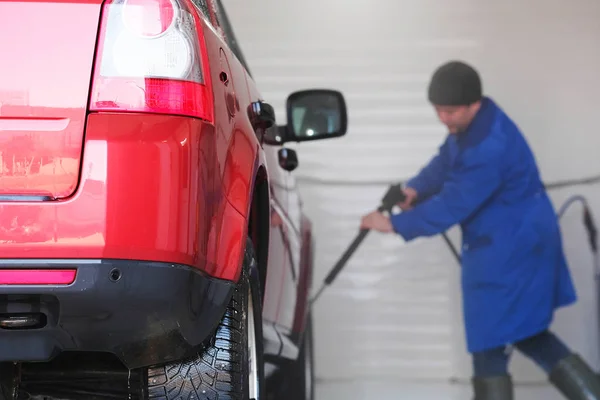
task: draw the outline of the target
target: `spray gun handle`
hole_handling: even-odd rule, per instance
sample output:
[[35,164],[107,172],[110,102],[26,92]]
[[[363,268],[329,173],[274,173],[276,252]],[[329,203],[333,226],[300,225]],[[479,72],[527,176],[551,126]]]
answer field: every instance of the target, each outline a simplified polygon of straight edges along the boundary
[[378,209],[379,212],[388,211],[386,212],[391,212],[392,208],[399,203],[403,202],[406,198],[401,184],[395,184],[390,186],[381,201],[381,204]]

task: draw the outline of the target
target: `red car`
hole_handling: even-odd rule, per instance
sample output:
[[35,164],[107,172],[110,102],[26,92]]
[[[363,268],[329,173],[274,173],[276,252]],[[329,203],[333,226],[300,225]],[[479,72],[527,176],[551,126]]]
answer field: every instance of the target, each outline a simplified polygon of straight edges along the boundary
[[263,100],[239,47],[226,14],[219,0],[23,0],[0,2],[0,152],[0,391],[5,398],[125,399],[265,399],[277,389],[284,398],[310,398],[312,394],[310,307],[309,302],[313,253],[311,229],[290,174],[298,165],[297,154],[284,143],[340,137],[346,133],[347,117],[343,94],[334,90],[308,90],[292,93],[287,100],[287,124],[277,125],[273,108]]

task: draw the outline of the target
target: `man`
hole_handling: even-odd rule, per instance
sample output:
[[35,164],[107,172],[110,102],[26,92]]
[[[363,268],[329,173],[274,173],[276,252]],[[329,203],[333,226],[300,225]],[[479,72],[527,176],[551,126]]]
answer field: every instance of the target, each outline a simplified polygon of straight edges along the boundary
[[375,211],[362,218],[361,227],[389,233],[397,233],[407,241],[439,234],[456,224],[460,224],[463,237],[461,278],[467,345],[473,359],[474,376],[472,382],[476,400],[513,400],[512,380],[508,371],[509,349],[513,346],[535,361],[549,376],[549,380],[569,399],[600,399],[600,382],[582,359],[571,351],[549,329],[555,309],[576,302],[576,295],[562,248],[562,240],[554,209],[544,189],[533,154],[517,126],[491,98],[483,96],[480,78],[476,70],[462,62],[452,61],[436,69],[429,86],[428,96],[441,122],[447,126],[449,132],[438,153],[403,189],[407,199],[399,206],[405,211],[388,217]]

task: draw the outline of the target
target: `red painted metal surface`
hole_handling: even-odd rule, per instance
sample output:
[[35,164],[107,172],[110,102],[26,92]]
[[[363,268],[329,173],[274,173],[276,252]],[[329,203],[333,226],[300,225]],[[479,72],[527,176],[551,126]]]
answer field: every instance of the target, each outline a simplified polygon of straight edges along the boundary
[[73,269],[0,269],[0,285],[67,285],[72,284],[75,280],[77,271]]
[[41,195],[56,198],[66,198],[75,191],[78,181],[88,98],[100,12],[100,0],[45,2],[0,2],[0,24],[3,33],[0,37],[0,119],[0,195]]
[[3,258],[116,258],[171,262],[198,267],[210,274],[226,279],[234,279],[239,273],[241,245],[247,220],[226,200],[218,170],[228,148],[216,145],[214,126],[192,118],[157,115],[103,113],[91,114],[88,121],[80,187],[70,199],[51,202],[0,203],[0,240]]

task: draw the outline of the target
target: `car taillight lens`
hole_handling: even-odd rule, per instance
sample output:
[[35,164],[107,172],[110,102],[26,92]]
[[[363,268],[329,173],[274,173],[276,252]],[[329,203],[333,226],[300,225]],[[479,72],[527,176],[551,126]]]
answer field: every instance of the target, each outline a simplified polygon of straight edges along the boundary
[[126,25],[134,34],[138,34],[145,37],[155,37],[164,33],[171,27],[176,18],[176,8],[171,0],[126,0],[123,10],[123,19]]
[[90,111],[129,111],[192,116],[212,122],[212,94],[205,78],[208,74],[206,54],[202,49],[204,44],[199,19],[190,11],[182,0],[110,0],[105,3],[92,90]]

